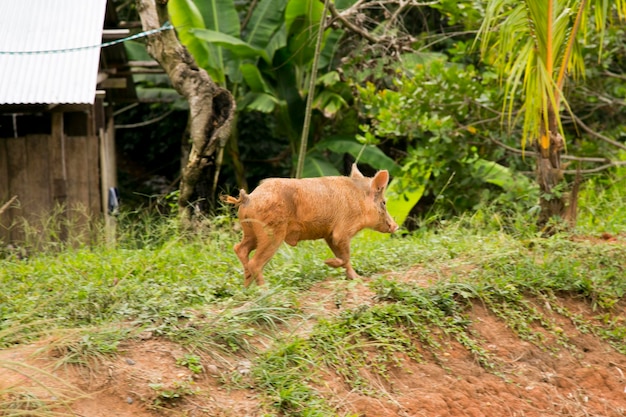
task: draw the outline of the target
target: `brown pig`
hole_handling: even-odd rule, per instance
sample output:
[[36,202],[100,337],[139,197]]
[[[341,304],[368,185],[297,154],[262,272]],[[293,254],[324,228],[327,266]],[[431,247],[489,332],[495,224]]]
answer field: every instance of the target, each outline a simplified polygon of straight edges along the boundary
[[[244,268],[244,286],[249,286],[254,280],[259,286],[264,284],[262,269],[275,253],[283,241],[294,247],[301,240],[324,239],[336,257],[324,261],[331,267],[344,267],[349,280],[358,277],[350,262],[350,241],[361,229],[368,228],[385,233],[394,233],[399,228],[387,211],[384,195],[390,176],[386,170],[380,171],[372,178],[364,177],[354,164],[350,175],[300,179],[288,179],[274,178],[265,180],[249,195],[242,189],[238,199],[227,195],[223,201],[239,207],[238,213],[243,231],[243,240],[233,247]],[[256,250],[250,259],[250,253]]]

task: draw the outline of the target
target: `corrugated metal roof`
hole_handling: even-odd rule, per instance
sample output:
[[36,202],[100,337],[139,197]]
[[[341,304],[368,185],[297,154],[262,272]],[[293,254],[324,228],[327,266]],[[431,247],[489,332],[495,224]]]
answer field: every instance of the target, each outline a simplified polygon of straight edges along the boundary
[[[100,54],[100,47],[71,50],[101,44],[106,0],[0,0],[0,104],[90,104],[94,103]],[[42,51],[64,51],[46,53]]]

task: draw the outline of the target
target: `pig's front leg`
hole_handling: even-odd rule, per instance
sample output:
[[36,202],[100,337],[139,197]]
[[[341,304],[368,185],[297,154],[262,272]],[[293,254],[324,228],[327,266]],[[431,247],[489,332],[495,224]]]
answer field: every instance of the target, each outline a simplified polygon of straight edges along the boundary
[[333,268],[344,267],[346,271],[346,275],[348,279],[355,279],[359,277],[358,275],[352,267],[350,261],[350,239],[336,239],[331,237],[325,239],[328,245],[337,258],[325,259],[325,263]]

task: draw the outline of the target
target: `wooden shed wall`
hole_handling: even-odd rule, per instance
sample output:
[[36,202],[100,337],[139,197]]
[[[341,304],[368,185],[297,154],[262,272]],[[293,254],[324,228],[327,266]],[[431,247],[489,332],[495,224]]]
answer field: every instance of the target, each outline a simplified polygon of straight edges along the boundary
[[[102,212],[102,208],[99,169],[99,142],[97,136],[74,136],[60,135],[56,137],[52,135],[30,135],[14,138],[0,138],[0,206],[16,195],[18,200],[9,209],[0,215],[0,242],[20,242],[30,235],[55,235],[62,240],[73,238],[84,239],[86,233],[89,233],[90,219]],[[29,226],[24,228],[24,219]]]

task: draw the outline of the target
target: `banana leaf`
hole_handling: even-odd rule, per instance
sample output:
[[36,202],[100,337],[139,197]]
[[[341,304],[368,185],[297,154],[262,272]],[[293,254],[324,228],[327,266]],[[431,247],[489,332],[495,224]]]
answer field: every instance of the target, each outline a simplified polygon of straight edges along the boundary
[[340,154],[347,153],[351,155],[355,158],[359,157],[359,161],[379,170],[384,169],[388,170],[392,176],[398,173],[400,169],[393,159],[384,154],[380,149],[372,145],[363,145],[357,142],[350,136],[332,136],[316,144],[313,149],[320,150],[328,150]]
[[[205,23],[201,14],[195,3],[191,0],[170,0],[168,3],[168,12],[172,23],[176,28],[180,41],[185,45],[200,67],[208,69],[210,60],[210,51],[208,45],[195,37],[191,32],[195,28],[205,28]],[[210,72],[211,77],[218,75]]]
[[271,61],[265,50],[254,47],[248,43],[236,37],[212,30],[206,29],[191,29],[190,32],[198,38],[206,41],[212,44],[221,46],[230,51],[238,58],[247,59],[261,57],[269,64]]

